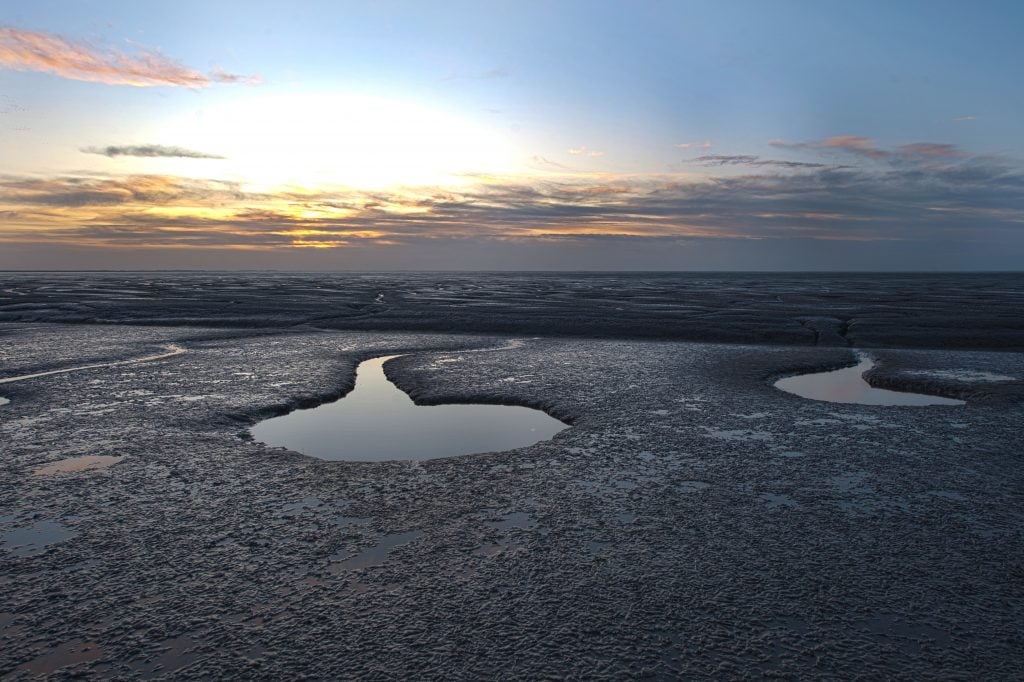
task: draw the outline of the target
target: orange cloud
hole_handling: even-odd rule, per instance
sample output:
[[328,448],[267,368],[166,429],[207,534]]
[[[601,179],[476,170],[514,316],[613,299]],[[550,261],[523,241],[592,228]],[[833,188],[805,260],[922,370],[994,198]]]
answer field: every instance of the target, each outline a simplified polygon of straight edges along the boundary
[[562,236],[580,240],[608,238],[837,239],[863,241],[926,238],[988,228],[1004,231],[1024,223],[1024,169],[982,157],[956,158],[957,150],[939,145],[917,146],[888,153],[948,157],[942,164],[894,164],[868,170],[812,164],[741,174],[695,178],[688,175],[580,177],[494,177],[458,187],[415,187],[371,191],[333,186],[252,190],[233,182],[157,175],[70,175],[54,177],[0,176],[0,251],[4,244],[81,245],[114,248],[231,249],[251,250],[352,248],[442,240],[534,240]]
[[188,67],[154,50],[141,50],[133,56],[113,49],[102,52],[85,43],[77,43],[57,35],[0,26],[0,67],[16,70],[48,73],[75,80],[142,87],[161,86],[204,88],[216,83],[258,83],[260,78],[228,73],[218,69],[206,74]]

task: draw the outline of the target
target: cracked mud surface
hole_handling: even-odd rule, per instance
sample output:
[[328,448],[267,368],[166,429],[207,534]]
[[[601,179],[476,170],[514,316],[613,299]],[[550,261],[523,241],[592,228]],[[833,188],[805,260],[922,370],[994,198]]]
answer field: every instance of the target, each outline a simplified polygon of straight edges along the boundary
[[[770,387],[780,375],[844,366],[853,360],[850,349],[611,340],[321,331],[237,331],[188,327],[3,324],[0,378],[157,355],[174,343],[187,352],[158,360],[79,370],[0,385],[0,486],[0,670],[13,680],[41,675],[136,678],[524,678],[716,677],[1017,678],[1024,663],[1024,507],[1019,424],[1024,420],[1024,356],[1014,353],[877,349],[871,383],[965,398],[964,407],[872,407],[807,401]],[[423,404],[482,400],[540,407],[574,425],[546,442],[519,450],[420,462],[365,463],[325,462],[242,439],[256,420],[345,393],[360,359],[406,352],[387,366],[388,377]],[[123,457],[106,467],[35,476],[39,468],[76,457]]]

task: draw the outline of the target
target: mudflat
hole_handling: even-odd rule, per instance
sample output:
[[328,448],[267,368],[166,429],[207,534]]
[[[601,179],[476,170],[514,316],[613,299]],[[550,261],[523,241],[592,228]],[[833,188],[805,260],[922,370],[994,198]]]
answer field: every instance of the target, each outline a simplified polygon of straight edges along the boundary
[[[1008,310],[1021,289],[1018,276],[963,276],[983,305],[952,304],[939,289],[888,299],[893,322],[876,328],[909,340],[874,346],[871,385],[959,398],[966,404],[917,407],[839,404],[800,398],[772,387],[780,377],[850,366],[869,337],[856,314],[844,331],[782,342],[730,343],[583,335],[581,328],[557,334],[466,333],[458,324],[492,299],[500,310],[571,306],[571,282],[609,282],[613,276],[538,277],[534,295],[502,274],[508,305],[483,276],[425,275],[387,289],[377,275],[332,281],[364,281],[363,289],[316,293],[331,277],[171,275],[17,275],[5,275],[0,342],[0,378],[30,377],[0,385],[0,509],[0,669],[21,680],[44,674],[92,677],[355,677],[536,678],[951,677],[1015,678],[1024,664],[1020,623],[1024,618],[1024,508],[1019,426],[1024,420],[1024,361]],[[522,405],[542,410],[572,425],[552,438],[518,450],[420,461],[330,462],[255,442],[248,430],[261,419],[336,399],[351,390],[361,360],[401,354],[385,366],[388,378],[420,404],[476,403]],[[332,325],[374,321],[341,304],[420,309],[434,325],[449,311],[455,333],[335,329]],[[929,309],[956,312],[968,317],[991,313],[981,331],[938,326],[964,339],[1005,339],[997,349],[922,347]],[[36,476],[39,469],[80,457],[102,458],[106,466]],[[752,320],[771,293],[736,285]],[[792,276],[817,298],[834,276]],[[413,295],[447,286],[457,301],[427,303]],[[230,282],[241,283],[218,307],[190,291],[228,291]],[[839,292],[856,310],[881,310],[882,304]],[[633,290],[637,310],[656,320],[655,305]],[[612,311],[627,295],[612,286],[606,307]],[[599,321],[596,305],[579,305],[587,324]],[[104,324],[54,323],[62,314]],[[497,325],[503,315],[483,311],[478,319]],[[249,312],[232,319],[230,299]],[[116,280],[123,302],[110,300]],[[865,275],[863,287],[885,288]]]
[[681,340],[835,346],[1006,349],[1024,350],[1024,273],[401,273],[334,274],[212,273],[18,273],[0,273],[0,322],[57,322],[211,326],[239,328],[310,326],[322,329],[564,335],[609,338],[652,338]]

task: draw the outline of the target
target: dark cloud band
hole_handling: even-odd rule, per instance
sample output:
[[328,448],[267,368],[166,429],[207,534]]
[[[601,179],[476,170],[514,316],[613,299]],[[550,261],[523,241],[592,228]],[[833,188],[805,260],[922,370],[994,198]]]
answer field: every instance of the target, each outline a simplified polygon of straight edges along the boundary
[[113,145],[102,147],[88,147],[80,149],[84,153],[103,155],[112,158],[123,156],[150,158],[178,158],[201,159],[224,159],[225,157],[175,146],[151,145],[136,145],[118,146]]

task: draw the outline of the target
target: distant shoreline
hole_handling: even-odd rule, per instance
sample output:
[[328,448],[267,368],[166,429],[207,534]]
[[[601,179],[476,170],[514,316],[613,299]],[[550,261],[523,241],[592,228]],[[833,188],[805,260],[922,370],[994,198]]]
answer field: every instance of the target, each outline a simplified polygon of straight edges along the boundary
[[1019,314],[1024,297],[1024,273],[778,273],[550,272],[338,273],[127,271],[123,272],[50,272],[0,273],[0,323],[108,324],[211,327],[230,329],[288,329],[529,335],[869,348],[925,348],[1024,351],[1024,321]]

